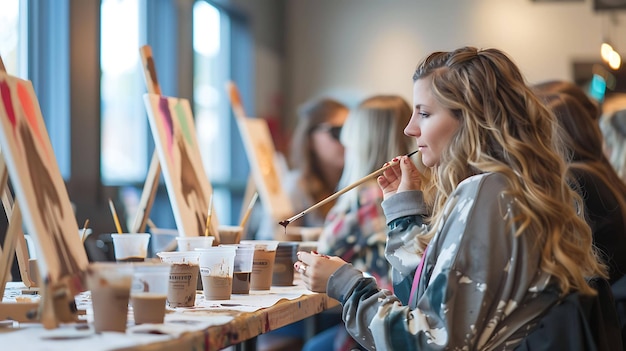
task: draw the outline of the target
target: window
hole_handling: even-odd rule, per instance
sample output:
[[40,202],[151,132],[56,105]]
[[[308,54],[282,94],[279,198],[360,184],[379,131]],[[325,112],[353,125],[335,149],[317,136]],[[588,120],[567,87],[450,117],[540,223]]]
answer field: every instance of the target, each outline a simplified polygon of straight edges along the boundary
[[224,93],[225,83],[229,78],[230,66],[230,59],[226,45],[228,17],[221,14],[220,10],[205,1],[196,1],[193,10],[193,50],[194,54],[193,105],[198,139],[204,164],[208,177],[214,185],[214,198],[216,211],[222,222],[231,217],[231,204],[229,190],[218,185],[228,183],[231,178],[231,154],[230,150],[231,138],[230,107]]
[[142,97],[145,87],[139,63],[140,11],[140,0],[102,0],[101,5],[101,169],[102,182],[106,185],[117,185],[133,183],[144,183],[149,160],[148,147],[149,130]]
[[27,28],[27,20],[26,1],[22,0],[0,0],[0,30],[0,54],[6,69],[9,74],[25,79],[27,79]]

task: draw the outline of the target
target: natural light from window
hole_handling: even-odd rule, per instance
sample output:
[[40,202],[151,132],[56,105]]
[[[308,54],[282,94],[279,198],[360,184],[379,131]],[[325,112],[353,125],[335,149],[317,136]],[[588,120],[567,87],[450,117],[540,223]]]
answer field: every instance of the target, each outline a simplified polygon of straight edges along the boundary
[[25,15],[26,1],[14,0],[0,0],[0,54],[6,69],[9,74],[25,79],[27,78],[26,71],[26,57],[25,52],[26,44],[26,26]]
[[102,118],[101,123],[101,162],[103,183],[107,185],[115,185],[133,182],[144,182],[146,173],[148,155],[147,150],[148,127],[142,97],[145,90],[143,84],[139,61],[139,0],[102,0],[101,5],[101,97]]
[[[225,48],[221,45],[223,33],[224,24],[219,10],[205,1],[196,1],[193,10],[194,85],[194,112],[199,144],[205,169],[209,178],[212,183],[227,183],[231,180],[230,159],[230,118],[228,101],[225,96],[225,83],[230,69],[229,62]],[[230,194],[224,189],[215,189],[215,207],[221,218],[230,218]]]

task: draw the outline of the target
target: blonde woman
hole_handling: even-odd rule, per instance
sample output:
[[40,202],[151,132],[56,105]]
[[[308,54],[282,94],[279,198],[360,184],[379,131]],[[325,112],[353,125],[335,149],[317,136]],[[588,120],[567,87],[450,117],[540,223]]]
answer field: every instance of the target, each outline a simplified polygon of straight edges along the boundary
[[[381,204],[384,196],[375,179],[341,196],[327,216],[323,231],[318,242],[318,251],[323,254],[338,256],[376,279],[380,287],[392,288],[389,264],[384,257],[386,237],[386,223]],[[340,140],[345,149],[344,157],[345,161],[343,173],[339,183],[339,188],[343,188],[378,169],[387,161],[399,154],[406,154],[416,149],[415,141],[402,133],[411,116],[411,107],[402,97],[394,95],[376,95],[363,101],[351,111],[342,131]],[[357,343],[345,333],[343,325],[325,332],[324,336],[318,336],[306,344],[304,350],[352,350],[358,347]]]
[[395,293],[378,287],[375,281],[337,257],[326,257],[300,252],[296,268],[301,272],[303,281],[311,290],[325,292],[342,303],[344,322],[351,335],[369,350],[512,350],[530,333],[541,317],[560,297],[573,291],[592,296],[597,292],[587,284],[586,277],[597,276],[606,277],[606,269],[594,254],[590,227],[585,223],[581,198],[569,186],[564,155],[557,137],[555,118],[529,88],[517,66],[501,50],[464,47],[454,51],[433,53],[418,65],[413,77],[413,114],[404,132],[416,139],[424,164],[432,169],[432,178],[437,190],[431,216],[427,215],[419,170],[405,157],[398,157],[378,181],[384,195],[383,206],[389,227],[386,254],[394,269]]

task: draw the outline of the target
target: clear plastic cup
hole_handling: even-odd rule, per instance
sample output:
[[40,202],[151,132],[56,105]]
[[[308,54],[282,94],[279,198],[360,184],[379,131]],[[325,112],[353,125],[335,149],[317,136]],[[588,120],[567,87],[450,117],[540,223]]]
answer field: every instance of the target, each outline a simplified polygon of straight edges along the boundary
[[152,262],[147,262],[143,263],[133,263],[133,278],[130,301],[133,308],[133,313],[135,324],[152,323],[163,324],[169,283],[169,278],[171,267],[170,263]]
[[255,248],[253,260],[253,264],[251,278],[251,290],[268,290],[271,288],[274,263],[276,254],[276,251],[279,241],[265,240],[242,240],[241,243],[244,244],[254,245]]
[[150,240],[150,234],[146,233],[123,233],[121,234],[111,234],[111,236],[113,243],[116,261],[121,262],[143,262],[147,256],[149,240]]
[[236,247],[230,246],[217,246],[195,250],[201,253],[199,263],[204,295],[207,300],[226,300],[230,299],[232,289],[232,285],[234,264],[234,260],[236,253]]
[[213,236],[196,236],[194,237],[178,237],[176,238],[178,245],[178,251],[193,251],[197,248],[205,248],[212,247],[215,237]]
[[272,281],[272,286],[293,286],[294,270],[293,264],[298,260],[296,255],[298,250],[299,244],[298,242],[279,242],[276,253],[273,270]]
[[218,225],[218,231],[220,235],[220,244],[239,244],[242,237],[243,227],[239,226],[225,225]]
[[198,251],[187,251],[185,252],[160,252],[156,255],[164,262],[171,264],[171,269],[168,280],[167,303],[169,307],[193,307],[195,303],[197,288],[197,282],[199,279],[199,260],[201,253]]
[[133,268],[130,264],[106,262],[95,262],[90,264],[86,270],[86,283],[91,292],[92,306],[94,317],[94,328],[97,333],[107,331],[125,332],[127,324],[128,308],[130,297],[130,293],[133,276]]
[[231,246],[236,247],[236,253],[234,261],[233,277],[232,290],[231,289],[232,294],[249,294],[253,261],[255,248],[253,245],[245,244],[229,244],[220,246]]

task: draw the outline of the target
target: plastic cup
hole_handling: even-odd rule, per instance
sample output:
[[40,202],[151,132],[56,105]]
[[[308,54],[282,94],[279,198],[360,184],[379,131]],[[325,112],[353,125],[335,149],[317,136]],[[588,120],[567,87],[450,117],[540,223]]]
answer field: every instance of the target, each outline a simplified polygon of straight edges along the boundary
[[116,261],[121,262],[140,262],[144,261],[147,255],[148,245],[150,238],[150,234],[146,233],[124,233],[122,234],[111,234],[111,236],[113,243]]
[[133,308],[133,313],[135,324],[152,323],[162,324],[164,320],[165,310],[169,281],[169,277],[171,266],[169,263],[153,262],[146,262],[144,263],[133,263],[133,269],[134,273],[133,278],[130,301]]
[[255,249],[254,253],[250,287],[251,290],[269,290],[272,284],[273,269],[276,253],[276,251],[279,241],[263,240],[244,240],[240,243],[254,245]]
[[236,244],[240,243],[243,231],[243,227],[239,226],[223,225],[218,225],[218,231],[220,235],[220,244]]
[[255,248],[253,245],[245,244],[233,244],[229,245],[221,245],[224,246],[231,246],[236,247],[236,253],[234,261],[233,277],[232,290],[231,289],[232,294],[249,294],[254,252]]
[[[211,236],[197,236],[195,237],[178,237],[176,238],[178,245],[178,251],[193,251],[197,248],[208,248],[212,247],[215,237]],[[199,274],[196,285],[196,290],[202,290],[203,288],[201,278]]]
[[232,246],[218,246],[195,250],[201,253],[199,263],[204,295],[207,300],[226,300],[230,299],[232,288],[234,261],[236,251],[236,247]]
[[212,246],[214,241],[215,237],[211,236],[197,236],[193,237],[178,237],[176,238],[178,245],[178,251],[193,251],[197,248],[207,248]]
[[195,305],[197,282],[199,279],[199,260],[201,253],[197,251],[188,251],[186,252],[161,252],[156,254],[162,261],[171,264],[171,268],[168,281],[167,301],[167,305],[171,307],[192,307]]
[[107,331],[125,332],[127,323],[128,307],[130,296],[131,285],[133,277],[133,267],[129,264],[121,264],[109,262],[96,262],[90,264],[86,271],[86,279],[87,287],[91,290],[92,306],[94,317],[94,328],[97,333]]
[[272,285],[277,286],[292,286],[294,277],[294,269],[293,265],[296,261],[299,244],[298,242],[279,242],[277,247],[273,270],[272,281]]

